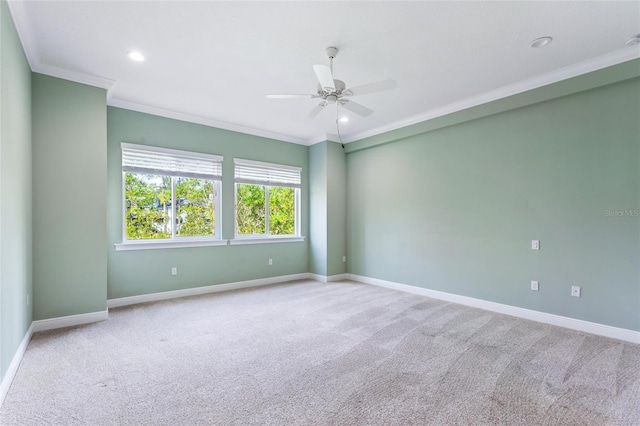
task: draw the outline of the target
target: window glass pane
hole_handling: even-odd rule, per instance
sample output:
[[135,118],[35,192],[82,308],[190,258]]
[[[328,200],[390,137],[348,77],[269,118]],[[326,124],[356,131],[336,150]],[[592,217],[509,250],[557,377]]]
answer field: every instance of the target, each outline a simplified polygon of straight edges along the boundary
[[295,189],[287,187],[279,187],[273,186],[269,188],[269,233],[272,235],[293,235],[295,232]]
[[238,183],[236,186],[236,218],[237,234],[242,235],[261,234],[265,234],[265,187],[261,185],[245,184]]
[[171,206],[171,178],[167,176],[137,173],[125,173],[125,180],[126,238],[131,240],[148,239],[162,239],[171,238],[170,218]]
[[179,177],[175,179],[176,201],[176,236],[214,236],[214,185],[213,181],[203,179]]

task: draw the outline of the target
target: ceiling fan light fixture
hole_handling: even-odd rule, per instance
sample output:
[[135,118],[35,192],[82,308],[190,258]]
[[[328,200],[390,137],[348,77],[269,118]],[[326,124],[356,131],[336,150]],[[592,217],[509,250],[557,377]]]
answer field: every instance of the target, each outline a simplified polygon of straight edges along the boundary
[[531,41],[530,46],[533,48],[540,48],[545,46],[549,44],[553,41],[553,38],[549,36],[544,36]]
[[626,43],[627,46],[632,46],[640,44],[640,34],[637,34],[627,40]]
[[341,123],[345,123],[349,122],[349,117],[345,116],[343,116],[339,118],[339,120]]
[[137,51],[128,51],[127,54],[128,57],[132,60],[136,62],[142,62],[146,59],[145,58],[143,54]]

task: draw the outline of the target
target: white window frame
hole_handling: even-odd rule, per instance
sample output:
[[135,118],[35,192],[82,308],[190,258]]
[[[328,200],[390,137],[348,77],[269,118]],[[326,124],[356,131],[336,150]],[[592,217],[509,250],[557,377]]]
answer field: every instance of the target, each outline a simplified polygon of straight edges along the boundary
[[[148,152],[152,154],[164,154],[168,157],[174,156],[179,157],[188,157],[194,159],[217,163],[219,171],[216,176],[200,175],[196,173],[171,172],[163,169],[148,169],[122,170],[122,191],[121,195],[122,205],[122,243],[115,245],[117,251],[129,250],[153,249],[226,245],[228,240],[222,240],[221,183],[222,176],[221,172],[223,157],[218,155],[179,150],[127,143],[123,142],[120,147],[124,150],[131,150]],[[171,193],[172,197],[171,210],[172,225],[171,230],[171,238],[163,239],[131,240],[126,237],[126,182],[125,175],[130,172],[153,174],[171,177]],[[175,219],[176,215],[176,180],[180,177],[196,177],[200,179],[213,181],[214,199],[214,234],[209,236],[182,236],[176,235]]]
[[[264,243],[285,242],[292,242],[305,241],[301,233],[301,174],[302,168],[294,166],[250,160],[234,158],[234,166],[242,166],[249,167],[253,166],[258,169],[272,169],[278,171],[290,172],[299,176],[297,182],[290,182],[282,181],[275,177],[269,178],[265,176],[253,179],[242,178],[237,176],[237,170],[234,170],[235,179],[234,186],[234,239],[229,241],[231,245]],[[238,234],[237,218],[238,190],[238,184],[251,184],[265,186],[265,234]],[[290,188],[294,188],[294,234],[284,235],[269,235],[269,192],[271,186],[277,186]]]

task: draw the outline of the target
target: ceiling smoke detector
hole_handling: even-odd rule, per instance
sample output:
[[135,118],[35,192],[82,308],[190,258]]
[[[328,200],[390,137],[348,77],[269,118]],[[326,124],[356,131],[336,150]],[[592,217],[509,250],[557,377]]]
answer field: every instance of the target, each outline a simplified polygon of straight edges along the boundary
[[640,34],[638,34],[630,38],[626,41],[626,45],[631,46],[632,46],[640,44]]
[[540,48],[545,46],[551,43],[553,39],[553,38],[549,36],[545,36],[536,39],[531,42],[530,45],[532,48]]

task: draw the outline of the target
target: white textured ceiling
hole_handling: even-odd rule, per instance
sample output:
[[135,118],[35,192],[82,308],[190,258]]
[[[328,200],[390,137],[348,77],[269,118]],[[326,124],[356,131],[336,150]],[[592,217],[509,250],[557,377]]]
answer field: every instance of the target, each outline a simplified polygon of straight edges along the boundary
[[[329,63],[323,50],[331,45],[341,49],[334,63],[334,76],[352,86],[393,78],[398,83],[394,91],[359,96],[353,99],[376,111],[365,119],[346,112],[351,122],[340,126],[343,138],[347,141],[370,135],[640,56],[640,46],[626,47],[625,41],[640,31],[640,2],[475,2],[331,2],[45,1],[10,1],[10,8],[33,70],[105,86],[114,81],[108,92],[108,104],[175,117],[298,143],[313,143],[336,133],[336,109],[328,107],[312,121],[306,115],[317,103],[317,99],[275,100],[265,99],[267,93],[315,93],[317,82],[311,65]],[[541,49],[530,48],[529,42],[541,36],[553,36],[553,43]],[[134,63],[125,55],[128,50],[140,50],[147,58],[143,63]]]

